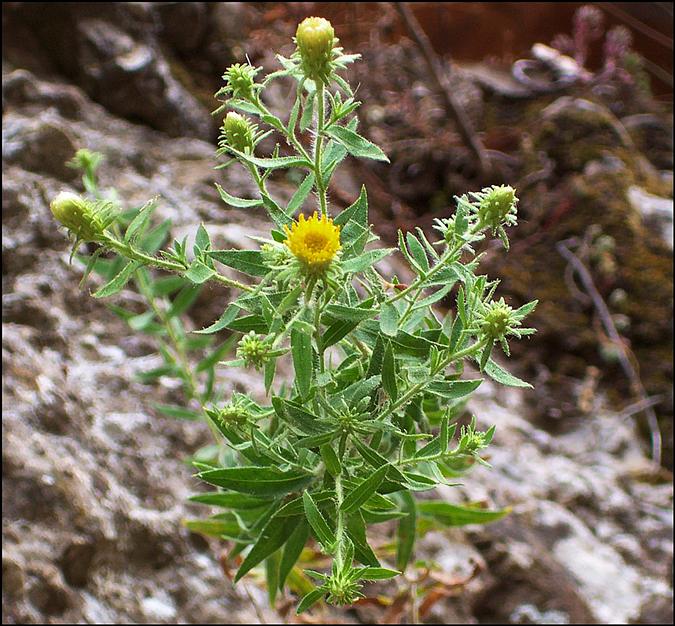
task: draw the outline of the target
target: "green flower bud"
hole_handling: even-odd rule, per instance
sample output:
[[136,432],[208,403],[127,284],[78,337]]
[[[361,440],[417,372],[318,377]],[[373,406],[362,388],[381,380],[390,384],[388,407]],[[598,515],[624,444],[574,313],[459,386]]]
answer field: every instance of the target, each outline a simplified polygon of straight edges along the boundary
[[330,74],[333,49],[337,41],[335,37],[334,30],[330,22],[324,18],[318,17],[308,17],[299,24],[296,33],[295,41],[300,55],[303,71],[306,77],[316,81],[327,82]]
[[501,226],[508,226],[516,223],[516,204],[518,200],[515,195],[515,190],[509,186],[493,186],[493,187],[485,189],[479,194],[474,194],[479,198],[478,215],[481,225],[491,229],[494,233]]
[[283,245],[266,243],[261,246],[261,255],[264,264],[269,267],[277,267],[285,265],[295,257],[288,248],[287,246]]
[[336,572],[325,582],[329,592],[327,600],[330,604],[340,606],[352,604],[364,595],[360,591],[361,585],[356,581],[352,580],[347,576],[341,572]]
[[492,340],[500,340],[511,330],[513,326],[519,323],[514,316],[512,307],[506,304],[503,298],[498,301],[494,301],[487,304],[480,320],[480,327],[482,334]]
[[487,447],[492,440],[495,429],[494,425],[484,432],[476,430],[476,420],[474,415],[469,426],[462,426],[460,431],[459,448],[463,453],[474,454],[478,451]]
[[84,241],[96,241],[100,239],[114,218],[110,204],[93,202],[85,199],[73,193],[64,191],[59,193],[50,204],[51,212],[58,221],[80,239]]
[[222,93],[228,93],[234,98],[249,100],[253,97],[255,90],[254,78],[261,68],[255,68],[248,64],[234,64],[227,69],[223,77],[226,83],[226,87],[222,91]]
[[241,339],[237,348],[237,356],[245,361],[246,367],[254,367],[260,370],[268,360],[269,356],[270,348],[269,344],[262,335],[258,335],[253,331],[251,331]]
[[222,127],[221,142],[241,152],[252,152],[255,130],[255,126],[245,117],[235,112],[229,112],[226,117]]

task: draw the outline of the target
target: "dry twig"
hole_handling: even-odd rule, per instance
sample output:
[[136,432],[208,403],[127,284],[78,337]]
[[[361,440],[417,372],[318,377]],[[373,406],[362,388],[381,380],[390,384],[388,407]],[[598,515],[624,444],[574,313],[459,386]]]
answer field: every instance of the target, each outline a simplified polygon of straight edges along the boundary
[[478,163],[481,174],[486,176],[491,170],[491,165],[481,141],[473,129],[470,121],[461,105],[456,100],[449,89],[441,64],[428,38],[411,10],[405,2],[396,2],[394,4],[409,32],[420,49],[427,65],[429,73],[438,93],[442,98],[447,113],[456,123],[461,137],[466,146],[473,154]]
[[646,417],[651,438],[652,458],[660,466],[661,460],[662,440],[657,417],[653,408],[653,404],[648,397],[638,373],[632,363],[626,346],[614,324],[610,311],[596,287],[590,272],[578,256],[566,246],[579,241],[575,238],[557,242],[556,247],[559,252],[575,270],[581,281],[585,290],[590,297],[608,336],[617,349],[621,367],[629,380],[634,393],[638,396],[642,411]]

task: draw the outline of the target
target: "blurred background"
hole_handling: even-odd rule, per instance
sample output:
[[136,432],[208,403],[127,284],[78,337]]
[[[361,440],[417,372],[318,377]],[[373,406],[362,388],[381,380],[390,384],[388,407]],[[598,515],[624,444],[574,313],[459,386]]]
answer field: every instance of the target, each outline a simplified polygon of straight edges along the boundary
[[[136,374],[155,359],[153,341],[139,336],[78,284],[83,268],[68,264],[69,244],[50,217],[48,202],[60,189],[83,190],[76,171],[64,165],[80,147],[103,153],[102,186],[115,187],[128,207],[160,194],[160,216],[173,219],[172,237],[188,234],[202,221],[223,247],[246,246],[245,235],[265,232],[264,215],[227,211],[215,192],[214,181],[240,196],[252,191],[240,172],[213,170],[219,121],[210,116],[225,67],[248,58],[267,72],[277,68],[274,52],[291,55],[296,24],[309,14],[329,18],[346,51],[363,54],[347,75],[358,88],[360,132],[384,148],[391,164],[347,160],[328,191],[335,212],[352,204],[362,183],[368,187],[372,223],[385,244],[394,244],[397,229],[430,228],[434,218],[450,215],[456,196],[492,184],[511,184],[520,195],[519,226],[511,231],[511,251],[487,245],[481,271],[501,279],[500,292],[513,307],[538,298],[530,323],[539,333],[514,346],[510,369],[535,385],[526,392],[487,387],[470,407],[484,423],[497,423],[491,470],[481,468],[466,477],[466,490],[444,495],[515,508],[510,516],[486,528],[426,532],[417,557],[436,566],[418,568],[422,620],[432,623],[668,623],[672,622],[673,257],[672,3],[354,3],[3,3],[3,622],[293,622],[284,600],[272,611],[255,577],[234,589],[220,555],[225,543],[186,531],[180,521],[203,512],[183,502],[197,486],[184,460],[210,438],[205,425],[170,420],[153,412],[152,400],[178,398],[180,390],[166,381],[145,385]],[[310,622],[405,623],[408,607],[396,588],[380,585],[367,594],[375,599],[343,613],[316,613]],[[218,317],[231,294],[212,287],[201,295],[191,322],[200,328]],[[270,108],[286,112],[291,85],[278,83],[266,92]],[[223,374],[227,389],[258,388],[244,373]],[[274,178],[274,192],[289,197],[297,180]],[[387,527],[378,544],[387,551]]]

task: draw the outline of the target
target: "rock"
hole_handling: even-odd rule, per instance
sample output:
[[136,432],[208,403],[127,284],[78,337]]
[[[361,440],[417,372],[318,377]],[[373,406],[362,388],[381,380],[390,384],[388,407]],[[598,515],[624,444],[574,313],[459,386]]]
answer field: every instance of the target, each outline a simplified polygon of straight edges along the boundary
[[628,133],[609,109],[589,100],[563,95],[541,112],[542,121],[534,141],[538,148],[544,150],[555,160],[558,171],[562,172],[582,170],[585,164],[593,160],[602,158],[607,151],[633,148],[633,143]]
[[652,194],[637,186],[634,185],[628,188],[627,194],[628,200],[638,213],[641,214],[646,222],[654,224],[661,238],[666,245],[673,249],[673,199],[660,197]]
[[[175,78],[157,40],[157,18],[151,5],[129,3],[98,7],[86,3],[69,5],[56,9],[48,4],[15,3],[8,11],[3,26],[3,31],[27,30],[39,40],[43,57],[41,63],[53,67],[66,74],[92,98],[117,115],[139,122],[145,123],[172,136],[210,137],[214,131],[214,123],[209,113],[185,87]],[[10,84],[9,93],[14,97],[21,96],[21,86]],[[192,25],[189,31],[191,37],[197,32]]]
[[60,180],[67,181],[76,179],[76,172],[65,165],[75,152],[75,142],[68,130],[62,125],[57,122],[52,122],[47,114],[38,120],[17,119],[9,114],[3,117],[3,158],[7,163],[16,164],[30,171],[52,175]]

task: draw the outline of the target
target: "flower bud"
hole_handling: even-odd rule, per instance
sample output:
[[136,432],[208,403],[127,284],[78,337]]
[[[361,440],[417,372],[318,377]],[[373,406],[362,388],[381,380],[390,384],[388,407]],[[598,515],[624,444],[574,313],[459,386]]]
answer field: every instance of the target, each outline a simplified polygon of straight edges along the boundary
[[224,139],[226,145],[235,149],[241,152],[251,152],[253,148],[254,133],[255,129],[252,123],[245,117],[235,112],[229,112],[224,121],[222,128],[221,139]]
[[223,77],[226,83],[224,91],[230,94],[234,98],[249,100],[253,97],[255,86],[254,77],[261,70],[248,64],[234,64],[227,69]]
[[481,332],[487,337],[492,340],[501,340],[517,322],[513,315],[513,309],[502,299],[489,303],[481,317],[480,324]]
[[269,359],[270,345],[261,335],[257,335],[254,331],[251,331],[241,339],[238,345],[237,352],[237,356],[243,360],[248,368],[252,366],[257,369],[261,369]]
[[515,195],[515,190],[509,186],[494,186],[483,190],[479,196],[478,214],[481,225],[489,228],[494,232],[501,226],[515,224],[516,204],[518,200]]
[[51,212],[58,221],[72,232],[79,239],[86,241],[96,241],[102,236],[105,230],[112,220],[109,205],[98,204],[85,199],[71,192],[62,191],[50,203]]
[[308,17],[298,25],[295,39],[302,63],[302,68],[306,77],[316,81],[327,82],[330,73],[333,48],[337,41],[335,37],[334,30],[330,22],[324,18],[318,17]]

